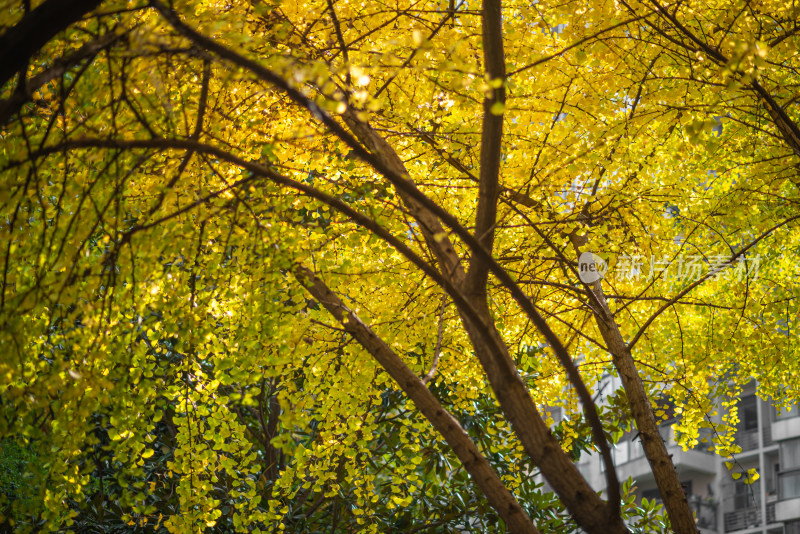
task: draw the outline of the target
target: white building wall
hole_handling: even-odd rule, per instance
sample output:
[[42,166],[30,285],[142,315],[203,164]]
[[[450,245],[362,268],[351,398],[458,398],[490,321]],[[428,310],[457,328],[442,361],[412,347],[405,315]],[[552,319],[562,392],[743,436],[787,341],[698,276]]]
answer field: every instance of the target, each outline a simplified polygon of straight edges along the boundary
[[[756,414],[757,420],[741,421],[736,440],[745,450],[736,455],[734,471],[746,472],[750,468],[756,468],[761,478],[753,484],[747,485],[733,479],[730,472],[720,457],[700,450],[685,451],[674,443],[674,435],[669,431],[663,432],[681,481],[690,486],[689,500],[698,515],[698,524],[704,534],[800,534],[800,462],[796,471],[784,472],[779,453],[782,443],[797,439],[800,448],[800,417],[775,418],[772,405],[757,399],[755,413],[751,408],[750,415]],[[630,476],[635,480],[639,493],[653,495],[656,485],[637,440],[625,435],[614,451],[619,480],[624,481]],[[578,466],[593,488],[599,491],[605,488],[605,479],[601,461],[597,452],[583,457]],[[795,488],[795,475],[797,479],[798,496],[790,498],[779,491],[781,480],[786,487]],[[755,388],[752,384],[743,396],[752,394]]]

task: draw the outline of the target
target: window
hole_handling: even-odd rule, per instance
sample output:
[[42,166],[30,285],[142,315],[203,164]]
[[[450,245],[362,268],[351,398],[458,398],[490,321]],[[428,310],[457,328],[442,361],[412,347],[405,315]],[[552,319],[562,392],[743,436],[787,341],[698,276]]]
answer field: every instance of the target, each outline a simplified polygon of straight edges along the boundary
[[766,494],[769,496],[777,496],[777,486],[780,470],[780,463],[774,463],[769,465],[773,466],[771,471],[766,478]]
[[659,491],[656,487],[655,489],[642,490],[642,497],[648,499],[648,501],[655,501],[662,502],[661,496]]
[[785,523],[784,526],[785,530],[785,534],[800,534],[800,520],[790,521]]
[[785,500],[800,498],[800,471],[795,471],[791,472],[784,472],[779,475],[779,500]]
[[675,401],[666,397],[659,397],[655,399],[655,410],[664,412],[663,421],[659,424],[664,425],[670,425],[677,417]]
[[548,412],[553,419],[554,423],[557,424],[561,422],[563,418],[562,411],[562,407],[546,407],[544,411]]
[[[642,492],[642,497],[652,500],[654,499],[660,502],[663,500],[657,487],[652,489],[644,490]],[[693,495],[692,488],[693,490],[693,483],[691,479],[686,481],[681,481],[681,487],[687,497]]]
[[750,396],[742,398],[739,403],[738,407],[740,423],[739,422],[740,428],[746,431],[749,430],[754,430],[758,428],[757,409],[757,398],[753,395]]
[[778,477],[779,485],[779,499],[783,500],[792,499],[800,497],[800,438],[780,443],[780,461],[781,471]]
[[735,509],[742,509],[758,507],[760,500],[758,491],[759,491],[757,483],[751,485],[745,483],[743,479],[739,479],[734,482],[734,498],[733,500]]
[[641,439],[637,438],[630,441],[630,459],[633,460],[639,458],[644,458],[645,456]]
[[780,464],[783,471],[794,469],[800,469],[800,439],[795,439],[780,443]]

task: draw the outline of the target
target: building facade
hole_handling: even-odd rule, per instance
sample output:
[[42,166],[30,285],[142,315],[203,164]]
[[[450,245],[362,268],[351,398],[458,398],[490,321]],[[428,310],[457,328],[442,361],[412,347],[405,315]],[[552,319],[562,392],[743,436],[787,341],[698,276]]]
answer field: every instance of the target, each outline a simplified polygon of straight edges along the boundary
[[[662,423],[661,431],[697,519],[702,534],[800,534],[800,409],[796,406],[779,414],[772,405],[757,398],[754,385],[744,392],[739,405],[739,419],[735,441],[743,450],[735,456],[735,465],[729,470],[723,459],[709,451],[711,441],[708,434],[700,436],[706,440],[691,450],[684,450],[677,443],[671,422]],[[615,447],[613,453],[619,479],[623,481],[631,477],[636,483],[639,497],[661,499],[639,440],[633,435],[625,435]],[[598,492],[605,487],[603,467],[598,454],[583,457],[577,466]],[[744,475],[735,480],[733,473],[745,473],[754,467],[761,477],[752,484],[746,484]]]

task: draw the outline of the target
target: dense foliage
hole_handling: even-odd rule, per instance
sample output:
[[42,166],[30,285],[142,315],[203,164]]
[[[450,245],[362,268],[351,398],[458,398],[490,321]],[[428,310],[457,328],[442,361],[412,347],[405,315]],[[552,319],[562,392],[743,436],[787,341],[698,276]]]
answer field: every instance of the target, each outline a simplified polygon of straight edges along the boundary
[[[679,435],[691,447],[702,427],[713,427],[715,453],[735,457],[736,395],[755,378],[761,396],[785,403],[798,397],[797,323],[800,295],[796,278],[800,254],[797,102],[800,6],[777,0],[660,4],[654,0],[460,2],[313,0],[97,2],[12,2],[3,8],[0,181],[0,520],[21,530],[287,532],[551,532],[696,531],[655,425],[663,399],[677,407]],[[669,513],[632,499],[630,482],[600,500],[572,466],[581,452],[604,451],[633,423],[638,427]],[[609,266],[605,279],[581,281],[578,257],[589,250]],[[608,375],[619,375],[624,386],[599,407],[588,401]]]

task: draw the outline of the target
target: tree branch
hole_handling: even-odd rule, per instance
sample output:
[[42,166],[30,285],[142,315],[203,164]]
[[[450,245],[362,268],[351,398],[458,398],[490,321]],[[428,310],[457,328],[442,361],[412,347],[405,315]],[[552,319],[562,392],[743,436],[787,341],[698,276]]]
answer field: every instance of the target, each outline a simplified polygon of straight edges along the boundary
[[5,125],[19,110],[25,103],[31,100],[32,94],[47,83],[63,74],[84,60],[91,60],[101,51],[107,48],[124,36],[128,32],[120,33],[111,32],[87,43],[74,52],[55,60],[50,68],[26,80],[24,88],[18,90],[9,98],[0,100],[0,125]]
[[310,270],[296,263],[291,272],[299,283],[339,321],[352,337],[358,341],[389,374],[414,403],[416,407],[445,439],[473,480],[512,533],[538,534],[538,531],[524,510],[508,490],[457,420],[442,406],[417,375],[406,366],[400,357],[351,310]]
[[[479,184],[478,202],[474,236],[490,254],[493,248],[499,190],[499,176],[502,144],[503,112],[506,97],[505,82],[505,59],[503,50],[501,0],[484,0],[482,20],[484,67],[490,86],[489,91],[483,102],[483,121],[481,137]],[[488,273],[488,264],[479,256],[473,255],[467,276],[466,285],[468,293],[485,298]]]
[[5,32],[0,38],[0,88],[4,85],[18,72],[26,67],[29,61],[43,46],[54,38],[57,34],[66,29],[73,23],[79,20],[87,13],[98,7],[102,0],[47,0],[26,15],[14,26]]
[[440,357],[444,331],[444,313],[447,302],[447,296],[445,293],[442,297],[438,319],[437,333],[437,337],[431,366],[429,370],[422,378],[423,384],[427,385],[433,378],[437,370]]

